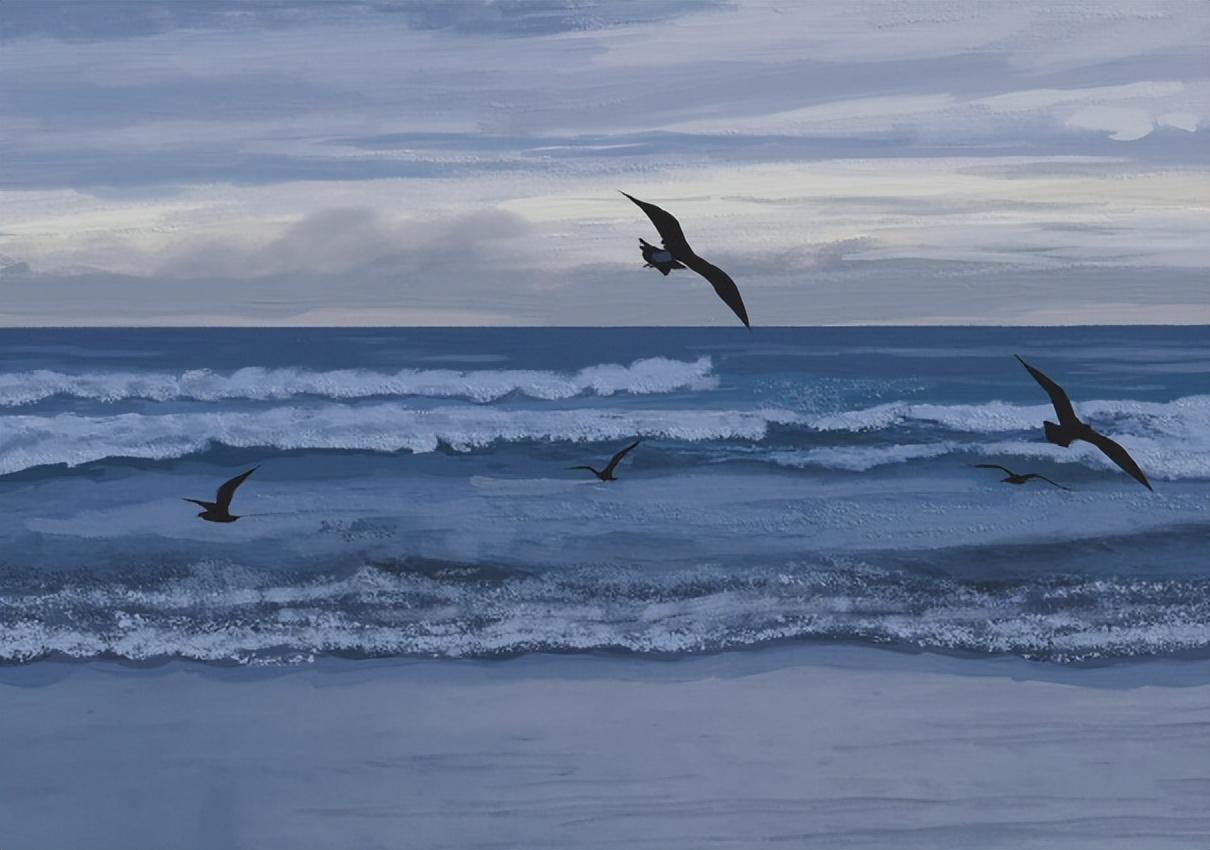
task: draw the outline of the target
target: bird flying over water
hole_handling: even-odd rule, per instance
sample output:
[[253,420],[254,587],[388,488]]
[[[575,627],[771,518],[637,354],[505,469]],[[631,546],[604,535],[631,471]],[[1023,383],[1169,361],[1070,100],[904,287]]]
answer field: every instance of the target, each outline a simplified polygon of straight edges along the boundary
[[590,466],[584,465],[571,467],[568,469],[591,471],[600,481],[611,481],[615,480],[613,473],[614,470],[622,459],[641,442],[641,437],[615,454],[603,470],[598,470]]
[[1034,479],[1045,481],[1060,489],[1068,490],[1069,488],[1063,486],[1042,475],[1034,473],[1018,474],[1001,465],[991,464],[975,464],[975,468],[982,468],[999,469],[1006,473],[1008,477],[1001,479],[1002,482],[1020,485]]
[[1071,402],[1064,390],[1047,376],[1024,361],[1019,355],[1014,355],[1047,393],[1060,422],[1043,421],[1047,441],[1065,448],[1078,439],[1091,443],[1128,474],[1149,490],[1153,489],[1142,471],[1124,448],[1113,440],[1099,433],[1076,416]]
[[230,505],[236,489],[259,467],[255,467],[224,483],[218,488],[214,502],[185,498],[184,500],[199,505],[205,509],[196,515],[206,521],[220,523],[227,523],[236,522],[240,517],[229,512]]
[[746,326],[751,327],[745,306],[736,284],[727,273],[698,256],[689,245],[676,218],[658,206],[640,200],[622,191],[621,193],[641,208],[655,226],[662,240],[663,249],[658,249],[640,238],[641,251],[647,267],[654,267],[666,276],[671,270],[687,268],[699,274],[711,284],[717,294]]

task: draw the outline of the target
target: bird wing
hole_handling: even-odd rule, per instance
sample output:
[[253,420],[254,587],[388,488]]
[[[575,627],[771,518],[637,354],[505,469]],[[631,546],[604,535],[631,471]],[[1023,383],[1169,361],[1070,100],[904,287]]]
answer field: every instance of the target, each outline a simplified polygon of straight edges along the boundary
[[674,216],[656,205],[642,201],[624,192],[620,192],[642,209],[656,228],[665,247],[677,253],[681,250],[692,251],[689,247],[680,224]]
[[1015,473],[1007,468],[1000,465],[992,464],[975,464],[975,468],[987,468],[998,469],[1010,475],[1015,475]]
[[1068,490],[1068,488],[1055,482],[1047,477],[1040,474],[1030,473],[1023,476],[1026,479],[1037,479],[1042,480],[1060,489]]
[[637,446],[641,442],[641,438],[636,440],[631,444],[615,454],[611,459],[604,471],[604,475],[611,475],[613,471],[623,457]]
[[682,262],[690,269],[705,278],[712,286],[717,294],[743,323],[747,327],[751,327],[743,300],[736,285],[730,276],[724,271],[696,255],[689,258],[681,258]]
[[1047,393],[1059,419],[1061,425],[1075,424],[1079,423],[1069,398],[1063,389],[1056,383],[1044,374],[1027,363],[1017,355],[1014,355]]
[[229,508],[230,503],[237,488],[242,484],[244,480],[254,472],[259,467],[255,467],[247,471],[226,482],[219,487],[216,494],[216,503],[224,509]]
[[597,475],[602,474],[597,470],[590,466],[584,465],[568,467],[569,470],[586,470],[592,472]]
[[214,503],[205,501],[188,498],[183,498],[184,501],[190,502],[202,507],[208,511],[216,509],[218,505]]
[[1153,490],[1145,475],[1127,451],[1119,444],[1113,440],[1092,430],[1090,435],[1083,438],[1095,446],[1127,473],[1150,490]]

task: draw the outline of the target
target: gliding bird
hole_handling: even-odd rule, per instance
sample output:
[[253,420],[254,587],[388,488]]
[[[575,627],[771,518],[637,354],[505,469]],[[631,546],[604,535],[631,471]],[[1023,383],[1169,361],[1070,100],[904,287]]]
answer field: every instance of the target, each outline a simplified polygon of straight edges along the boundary
[[676,218],[658,206],[640,200],[622,191],[621,193],[641,208],[655,226],[662,240],[663,249],[658,249],[640,238],[641,251],[647,267],[654,267],[666,276],[671,270],[687,268],[699,274],[711,284],[717,294],[746,326],[751,327],[745,306],[735,283],[727,273],[698,256],[689,245]]
[[220,523],[233,523],[241,517],[229,513],[229,509],[235,490],[259,467],[255,467],[224,483],[218,488],[214,502],[185,498],[184,500],[199,505],[205,509],[196,515],[206,521]]
[[598,470],[590,466],[584,465],[571,467],[568,469],[579,470],[587,470],[592,472],[599,480],[608,482],[615,480],[613,472],[620,461],[641,442],[641,438],[635,440],[633,443],[616,453],[611,459],[606,467],[602,470]]
[[991,464],[975,464],[975,468],[984,468],[999,469],[1006,473],[1008,477],[1001,479],[1002,482],[1019,485],[1027,483],[1030,480],[1037,479],[1045,481],[1060,489],[1068,490],[1069,488],[1063,486],[1042,475],[1034,473],[1018,474],[1001,465]]
[[1078,439],[1091,443],[1128,474],[1149,490],[1153,489],[1142,471],[1124,448],[1113,440],[1099,433],[1076,416],[1070,400],[1064,390],[1050,378],[1024,361],[1019,355],[1014,355],[1047,393],[1059,419],[1059,423],[1044,421],[1044,430],[1047,441],[1065,448]]

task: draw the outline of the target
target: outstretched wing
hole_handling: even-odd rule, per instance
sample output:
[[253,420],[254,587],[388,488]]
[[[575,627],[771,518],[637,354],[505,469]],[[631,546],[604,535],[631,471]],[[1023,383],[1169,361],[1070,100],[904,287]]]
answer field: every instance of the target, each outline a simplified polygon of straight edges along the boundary
[[1007,468],[1000,465],[992,464],[975,464],[975,468],[986,468],[997,469],[1002,471],[1009,475],[1015,475],[1015,473]]
[[1027,363],[1018,355],[1014,355],[1033,377],[1037,382],[1047,393],[1059,419],[1061,425],[1077,424],[1079,422],[1068,396],[1060,386],[1044,374]]
[[716,266],[693,254],[691,258],[682,258],[682,262],[690,269],[702,276],[711,284],[717,294],[743,323],[747,327],[751,327],[743,300],[735,283],[728,274]]
[[620,192],[642,209],[656,228],[665,247],[674,253],[691,252],[681,226],[675,217],[658,206],[640,200],[624,192]]
[[1094,431],[1088,436],[1083,438],[1094,445],[1122,469],[1149,490],[1153,490],[1145,475],[1130,455],[1122,446],[1111,439]]
[[190,502],[202,507],[208,511],[216,509],[218,507],[215,503],[199,500],[188,498],[183,498],[184,501]]
[[224,483],[218,488],[216,496],[216,501],[218,505],[225,510],[229,508],[231,501],[236,490],[243,482],[248,477],[259,467],[255,467]]
[[1026,479],[1037,479],[1042,480],[1060,489],[1068,490],[1069,488],[1066,487],[1057,483],[1043,475],[1034,473],[1030,473],[1023,476]]
[[613,471],[623,457],[636,447],[641,442],[641,438],[634,441],[634,442],[617,453],[613,456],[603,472],[603,474],[607,476],[611,475]]

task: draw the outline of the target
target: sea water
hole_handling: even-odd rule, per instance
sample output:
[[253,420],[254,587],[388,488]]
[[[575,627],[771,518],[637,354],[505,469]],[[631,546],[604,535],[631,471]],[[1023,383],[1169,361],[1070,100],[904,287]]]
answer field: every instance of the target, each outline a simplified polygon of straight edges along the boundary
[[[121,329],[0,330],[0,663],[60,658],[188,659],[265,664],[304,662],[320,655],[484,657],[537,651],[641,653],[662,657],[791,641],[840,641],[1073,663],[1208,653],[1210,641],[1210,327],[1063,328]],[[1012,355],[1019,354],[1067,388],[1079,415],[1129,449],[1155,487],[1146,491],[1090,445],[1054,446],[1042,438],[1050,402]],[[228,525],[203,522],[185,498],[210,499],[220,482],[255,466],[230,508],[245,518]],[[643,439],[607,484],[569,466],[603,464],[636,436]],[[1069,490],[1038,481],[1016,487],[979,462],[1044,474]]]

